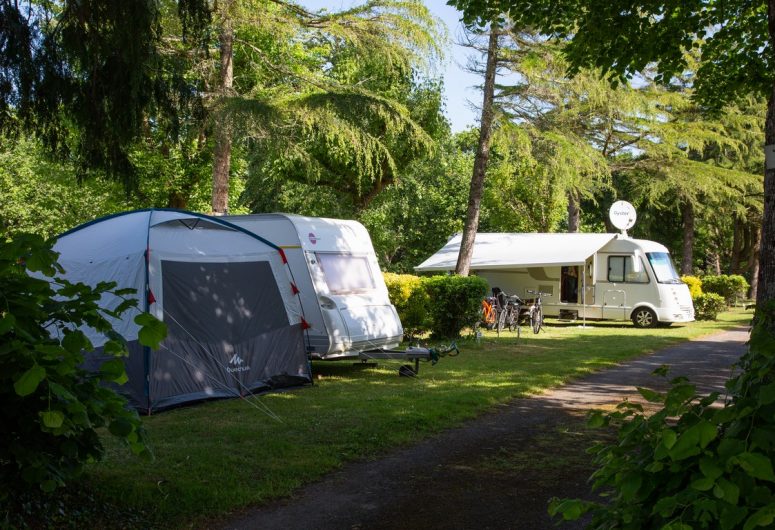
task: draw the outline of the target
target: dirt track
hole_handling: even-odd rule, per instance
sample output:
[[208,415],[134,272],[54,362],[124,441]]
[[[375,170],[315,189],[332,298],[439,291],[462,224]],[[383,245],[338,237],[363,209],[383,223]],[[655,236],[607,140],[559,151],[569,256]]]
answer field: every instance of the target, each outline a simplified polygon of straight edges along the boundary
[[[352,464],[297,492],[292,498],[246,511],[223,523],[224,529],[459,529],[541,529],[554,527],[545,510],[550,497],[590,497],[587,478],[592,470],[590,459],[583,450],[602,434],[584,429],[585,410],[617,403],[626,397],[637,396],[635,386],[657,387],[658,380],[649,374],[663,363],[671,366],[671,376],[686,375],[703,391],[720,390],[731,374],[731,366],[744,351],[748,331],[740,330],[722,333],[669,348],[585,378],[542,395],[513,401],[484,416],[378,460]],[[579,523],[562,528],[580,528]]]

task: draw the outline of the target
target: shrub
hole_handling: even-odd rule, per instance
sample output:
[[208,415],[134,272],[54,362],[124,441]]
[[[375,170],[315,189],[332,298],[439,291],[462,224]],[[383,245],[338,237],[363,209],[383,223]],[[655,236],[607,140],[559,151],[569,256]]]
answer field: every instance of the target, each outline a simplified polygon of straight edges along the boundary
[[[127,380],[121,357],[127,355],[124,341],[113,330],[108,317],[116,318],[137,304],[135,300],[125,299],[131,290],[114,290],[115,283],[101,283],[92,288],[80,283],[75,285],[56,276],[64,271],[56,262],[57,256],[38,236],[19,235],[13,240],[0,242],[0,374],[0,492],[18,491],[35,487],[50,491],[79,475],[85,462],[100,459],[104,450],[96,430],[105,426],[110,433],[124,440],[135,453],[148,454],[141,422],[136,412],[127,407],[126,400],[103,384],[109,382],[120,383]],[[112,358],[104,362],[98,372],[88,372],[81,368],[84,358],[82,352],[95,349],[80,328],[88,326],[106,335],[104,353]],[[146,314],[142,314],[134,321],[141,325],[141,343],[154,347],[164,336],[164,325]],[[111,294],[124,300],[113,310],[100,309],[101,296]],[[31,277],[28,272],[39,273],[39,277]]]
[[726,309],[727,304],[723,297],[715,293],[705,293],[694,299],[693,303],[695,310],[695,318],[698,320],[716,320],[718,314]]
[[687,275],[681,276],[681,280],[689,287],[690,295],[693,300],[703,294],[702,287],[702,281],[699,277]]
[[[722,408],[716,406],[717,392],[703,398],[684,376],[672,380],[670,390],[664,394],[645,389],[638,389],[644,398],[662,407],[657,413],[647,415],[640,404],[629,402],[621,403],[614,413],[597,412],[590,416],[591,426],[618,426],[618,442],[593,448],[599,469],[593,474],[593,488],[604,493],[604,503],[554,499],[550,505],[550,513],[571,520],[591,511],[592,519],[587,528],[599,529],[622,528],[651,528],[674,529],[704,528],[737,529],[772,528],[775,521],[775,475],[772,464],[775,454],[775,302],[771,301],[762,308],[758,308],[749,350],[738,363],[743,371],[725,385],[731,397]],[[667,367],[654,371],[659,375],[666,375]]]
[[465,277],[459,276],[434,276],[422,280],[430,299],[431,332],[434,337],[443,338],[455,338],[459,336],[461,330],[466,327],[473,327],[480,318],[481,302],[487,292],[488,284],[484,279],[474,276]]
[[702,278],[702,285],[704,293],[715,293],[722,296],[725,300],[727,305],[733,305],[739,298],[744,298],[749,287],[748,283],[744,277],[739,275],[710,275]]
[[383,273],[391,301],[396,308],[404,329],[405,335],[409,337],[429,331],[429,305],[430,299],[426,291],[421,278],[417,276],[406,274]]

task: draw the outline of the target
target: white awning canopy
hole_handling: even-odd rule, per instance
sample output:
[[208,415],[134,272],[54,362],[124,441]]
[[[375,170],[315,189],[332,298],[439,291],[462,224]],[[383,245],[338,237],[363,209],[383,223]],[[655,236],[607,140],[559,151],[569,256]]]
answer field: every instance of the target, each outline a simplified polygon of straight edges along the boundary
[[[618,235],[614,234],[553,233],[477,233],[471,264],[471,270],[507,269],[572,265],[580,265]],[[453,271],[456,267],[462,234],[455,234],[444,247],[415,268],[419,272],[444,271]]]

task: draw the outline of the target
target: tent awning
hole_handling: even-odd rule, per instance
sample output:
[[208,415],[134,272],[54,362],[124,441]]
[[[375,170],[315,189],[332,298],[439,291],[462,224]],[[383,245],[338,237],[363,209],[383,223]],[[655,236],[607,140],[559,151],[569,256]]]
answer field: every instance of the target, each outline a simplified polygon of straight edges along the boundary
[[[550,233],[477,233],[471,264],[471,270],[510,269],[584,264],[587,259],[616,237],[616,234]],[[456,268],[462,234],[455,234],[444,247],[415,268],[418,272],[451,271]]]

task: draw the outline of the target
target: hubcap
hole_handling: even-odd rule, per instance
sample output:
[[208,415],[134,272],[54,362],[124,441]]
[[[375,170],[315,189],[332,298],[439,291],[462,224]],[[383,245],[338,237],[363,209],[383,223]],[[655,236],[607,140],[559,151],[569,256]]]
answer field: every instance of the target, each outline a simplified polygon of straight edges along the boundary
[[639,325],[646,327],[652,325],[652,318],[651,314],[647,311],[643,311],[638,313],[637,318]]

